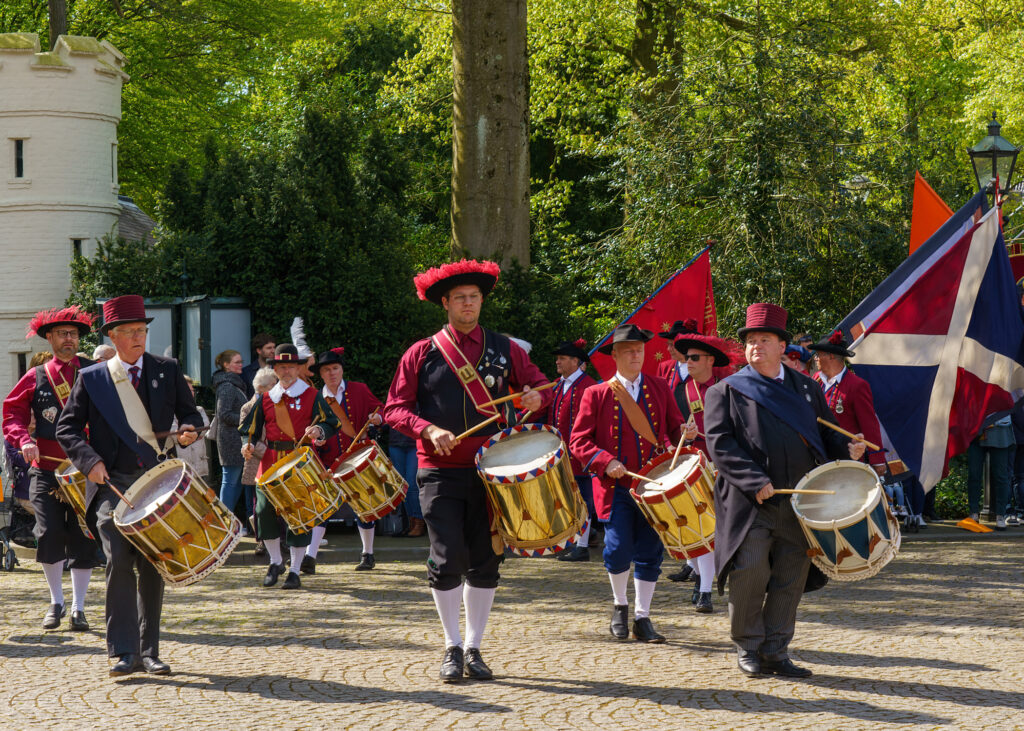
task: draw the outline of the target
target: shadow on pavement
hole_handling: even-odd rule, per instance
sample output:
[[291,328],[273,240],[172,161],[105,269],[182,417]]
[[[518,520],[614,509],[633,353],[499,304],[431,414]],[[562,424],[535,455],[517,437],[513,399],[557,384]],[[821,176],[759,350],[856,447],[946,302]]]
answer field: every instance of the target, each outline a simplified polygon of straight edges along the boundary
[[103,649],[98,647],[88,647],[74,643],[77,638],[90,635],[102,637],[101,633],[91,631],[71,636],[64,634],[17,635],[8,637],[4,643],[0,644],[0,658],[20,658],[63,657],[77,655],[105,654]]

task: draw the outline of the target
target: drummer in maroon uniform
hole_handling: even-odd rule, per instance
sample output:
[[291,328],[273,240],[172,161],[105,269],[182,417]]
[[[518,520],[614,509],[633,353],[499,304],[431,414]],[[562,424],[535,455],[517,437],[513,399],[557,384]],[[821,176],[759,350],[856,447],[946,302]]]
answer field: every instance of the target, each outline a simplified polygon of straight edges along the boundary
[[[62,576],[65,560],[69,561],[72,584],[72,610],[69,622],[71,630],[83,631],[90,629],[84,613],[84,601],[92,569],[96,566],[97,550],[95,542],[83,534],[73,509],[56,498],[57,482],[53,472],[66,457],[56,438],[56,423],[69,396],[79,370],[93,363],[76,355],[80,337],[88,333],[94,318],[76,306],[38,312],[29,324],[27,337],[37,335],[47,340],[54,357],[45,363],[29,370],[18,382],[3,403],[3,435],[9,445],[21,451],[30,468],[30,500],[35,514],[36,560],[41,565],[50,591],[51,603],[42,623],[45,629],[55,629],[67,612],[62,585]],[[34,415],[36,432],[30,434],[29,425]]]
[[[535,392],[528,389],[547,383],[547,378],[509,338],[481,327],[478,322],[483,299],[495,287],[500,271],[497,263],[463,260],[429,270],[414,278],[418,295],[445,308],[449,322],[432,337],[416,342],[402,357],[388,395],[384,418],[391,427],[417,440],[420,498],[431,546],[427,564],[429,583],[444,632],[446,649],[439,676],[445,682],[456,682],[463,676],[487,681],[493,677],[479,650],[498,581],[503,548],[493,535],[485,490],[474,465],[474,456],[481,444],[515,418],[511,402],[496,406],[485,406],[490,400],[508,394],[510,388],[525,391],[521,406],[536,413],[551,399],[547,392]],[[497,421],[460,440],[456,436],[497,414],[501,415]],[[459,627],[461,605],[466,609],[465,654]]]
[[624,473],[638,471],[657,454],[674,447],[682,433],[683,419],[665,381],[642,373],[645,344],[654,334],[633,325],[620,325],[600,351],[612,355],[617,367],[614,378],[585,390],[569,445],[572,455],[600,479],[594,485],[595,506],[600,520],[606,522],[604,562],[612,587],[614,606],[610,627],[613,636],[621,640],[629,638],[627,587],[630,564],[634,566],[635,604],[633,635],[638,641],[660,643],[666,639],[655,631],[649,616],[651,604],[664,553],[663,542],[646,520],[628,491],[632,480]]
[[[578,413],[584,391],[597,383],[585,370],[589,360],[585,340],[579,339],[574,342],[564,341],[555,349],[556,369],[560,376],[559,383],[554,389],[553,399],[543,421],[557,428],[567,445],[571,437],[572,426]],[[596,515],[593,502],[592,477],[577,459],[570,456],[570,462],[576,482],[587,505],[591,521]],[[588,545],[590,528],[588,524],[587,532],[581,535],[573,549],[562,552],[557,558],[561,561],[590,561],[590,551]]]
[[[815,352],[819,368],[813,377],[822,387],[829,407],[841,427],[852,433],[862,433],[866,440],[878,445],[882,443],[881,430],[874,408],[871,388],[867,382],[848,369],[845,359],[854,357],[854,352],[849,349],[849,345],[840,332],[834,331],[828,339],[809,346]],[[865,454],[867,461],[880,476],[886,473],[885,451],[869,450]]]
[[[686,421],[685,444],[700,450],[709,458],[704,429],[704,398],[708,389],[731,371],[732,364],[729,353],[733,350],[723,339],[691,333],[677,336],[674,343],[676,350],[682,353],[688,367],[688,376],[676,393],[683,398],[676,398],[682,415]],[[698,613],[711,613],[713,609],[711,598],[714,576],[714,555],[713,551],[691,560],[697,575],[694,602]]]
[[[344,379],[344,347],[336,347],[320,354],[317,358],[315,369],[323,382],[322,396],[339,421],[340,427],[336,433],[321,446],[317,448],[318,455],[325,467],[330,468],[334,463],[351,445],[353,440],[362,430],[367,421],[376,426],[382,425],[383,419],[378,411],[384,406],[372,393],[366,384]],[[375,565],[373,545],[375,521],[365,522],[357,521],[362,547],[361,560],[355,569],[360,571],[371,570]],[[302,573],[315,574],[316,560],[319,544],[325,533],[325,526],[319,525],[312,529],[312,538],[302,562]]]
[[[260,402],[250,410],[246,418],[239,426],[239,432],[248,440],[242,448],[242,454],[247,459],[252,456],[257,435],[265,433],[267,448],[260,466],[261,475],[279,459],[296,448],[297,443],[304,436],[312,440],[315,446],[320,446],[334,435],[339,426],[338,420],[319,392],[299,377],[305,359],[300,359],[295,344],[281,344],[276,347],[274,357],[268,360],[279,380],[278,384],[262,395]],[[281,531],[278,515],[262,489],[257,489],[256,509],[257,539],[263,541],[271,561],[262,584],[266,587],[274,586],[285,567],[281,549]],[[311,542],[311,533],[295,534],[288,528],[285,539],[290,552],[291,566],[282,589],[298,589],[301,585],[299,574],[306,548]]]

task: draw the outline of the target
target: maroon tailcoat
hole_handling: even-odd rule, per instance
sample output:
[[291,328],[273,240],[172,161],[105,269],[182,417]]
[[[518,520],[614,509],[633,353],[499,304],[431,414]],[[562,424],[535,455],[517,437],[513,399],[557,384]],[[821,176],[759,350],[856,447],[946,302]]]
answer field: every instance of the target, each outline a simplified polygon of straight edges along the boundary
[[[881,429],[874,409],[871,389],[869,383],[847,369],[838,383],[830,390],[825,392],[826,400],[839,426],[854,434],[862,433],[866,440],[880,446],[882,445]],[[866,454],[869,463],[873,465],[886,465],[884,451],[874,451],[869,449]],[[814,379],[824,388],[822,373],[819,371],[814,374]]]

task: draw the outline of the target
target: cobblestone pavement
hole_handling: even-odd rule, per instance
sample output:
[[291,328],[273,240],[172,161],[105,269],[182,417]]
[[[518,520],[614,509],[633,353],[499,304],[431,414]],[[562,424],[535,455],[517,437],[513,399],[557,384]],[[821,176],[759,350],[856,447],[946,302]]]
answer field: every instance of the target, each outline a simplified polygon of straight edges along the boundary
[[[0,572],[0,717],[8,728],[72,727],[209,728],[401,728],[478,727],[519,729],[788,728],[971,727],[1024,728],[1024,595],[1023,541],[1009,536],[981,541],[907,541],[900,556],[877,577],[860,583],[830,586],[804,598],[793,648],[795,658],[816,672],[810,680],[746,679],[738,673],[728,639],[724,601],[716,596],[714,615],[696,615],[687,601],[692,585],[660,581],[651,616],[670,642],[660,646],[613,642],[607,631],[611,595],[600,563],[566,564],[549,559],[507,560],[483,650],[498,678],[494,682],[444,685],[435,680],[442,653],[439,624],[424,580],[424,550],[409,539],[378,540],[378,569],[360,574],[351,569],[358,555],[350,536],[331,536],[333,549],[298,593],[260,588],[260,566],[228,564],[194,587],[166,591],[161,655],[175,670],[171,677],[136,675],[116,681],[108,679],[103,634],[39,629],[48,599],[41,571],[29,560],[11,574]],[[102,583],[93,580],[86,610],[95,627],[102,624]]]

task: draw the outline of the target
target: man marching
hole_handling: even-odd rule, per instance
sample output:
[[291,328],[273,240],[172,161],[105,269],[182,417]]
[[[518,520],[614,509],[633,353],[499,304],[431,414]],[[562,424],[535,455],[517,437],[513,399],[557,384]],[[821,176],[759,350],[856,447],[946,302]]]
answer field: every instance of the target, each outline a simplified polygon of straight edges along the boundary
[[658,363],[657,375],[665,379],[674,394],[679,394],[681,385],[688,377],[688,365],[683,354],[675,348],[674,340],[681,335],[693,334],[697,332],[697,321],[692,318],[685,320],[676,320],[668,331],[658,333],[658,337],[669,340],[668,348],[671,358]]
[[[420,498],[431,546],[427,564],[429,583],[443,628],[446,647],[439,677],[445,682],[458,682],[463,674],[472,679],[489,680],[494,676],[481,657],[480,646],[497,587],[504,548],[492,540],[486,492],[474,465],[474,455],[483,442],[515,417],[511,401],[495,407],[486,405],[491,400],[508,394],[509,388],[527,391],[522,397],[523,408],[536,412],[544,408],[550,395],[528,389],[548,382],[522,349],[505,336],[481,327],[478,322],[483,299],[494,289],[500,270],[495,262],[463,260],[425,271],[414,279],[419,297],[444,307],[449,322],[432,337],[416,342],[402,357],[388,395],[384,418],[391,427],[417,440]],[[495,416],[500,419],[459,440],[457,436]],[[466,609],[465,653],[459,624],[461,605]]]
[[794,634],[797,608],[806,584],[811,563],[807,554],[808,544],[787,495],[776,495],[776,489],[793,489],[809,470],[829,459],[860,458],[865,446],[817,423],[816,418],[832,419],[821,389],[809,378],[781,364],[791,334],[786,330],[787,312],[776,304],[756,303],[747,308],[746,326],[738,331],[749,365],[706,391],[704,424],[709,453],[719,473],[715,485],[716,563],[720,594],[728,580],[730,629],[740,671],[751,678],[765,673],[795,678],[811,676],[811,671],[794,665],[787,650]]
[[164,585],[160,574],[115,527],[113,513],[120,500],[112,486],[123,493],[147,470],[155,467],[160,459],[174,453],[171,437],[158,441],[155,432],[169,432],[175,416],[183,432],[176,439],[182,447],[193,443],[203,422],[177,361],[145,353],[148,324],[142,297],[127,294],[104,302],[102,332],[110,338],[118,355],[81,371],[57,425],[56,438],[76,468],[88,478],[86,504],[108,559],[106,571],[106,623],[108,656],[119,658],[110,670],[111,677],[129,675],[141,666],[148,673],[169,675],[170,667],[159,659],[159,631]]
[[[278,344],[273,357],[268,360],[279,380],[277,384],[265,393],[240,424],[238,430],[247,440],[242,449],[243,458],[250,459],[258,436],[265,433],[267,448],[259,466],[262,474],[282,457],[294,450],[303,437],[312,440],[315,446],[320,446],[333,436],[340,423],[320,393],[299,377],[306,360],[300,357],[294,344]],[[257,489],[256,509],[257,539],[263,541],[271,562],[262,583],[264,587],[274,587],[285,568],[281,547],[281,527],[278,515],[262,489]],[[293,590],[301,587],[299,573],[306,549],[311,544],[311,532],[296,534],[286,528],[285,541],[290,553],[290,570],[281,589]]]
[[[50,591],[51,603],[43,621],[44,629],[56,629],[67,612],[62,585],[62,576],[65,558],[69,561],[72,584],[72,610],[69,622],[71,630],[84,631],[90,629],[84,611],[84,602],[91,573],[96,564],[96,545],[92,539],[85,536],[72,507],[56,498],[57,482],[53,472],[66,457],[56,438],[56,425],[80,370],[93,362],[76,356],[80,337],[91,330],[93,316],[75,306],[59,310],[48,310],[37,313],[29,325],[27,337],[37,335],[47,340],[54,357],[46,363],[28,371],[15,386],[3,403],[3,436],[11,446],[20,449],[30,468],[30,500],[35,514],[36,560],[41,565]],[[35,421],[34,435],[28,430],[33,417]]]
[[683,425],[681,414],[664,379],[642,374],[645,344],[654,334],[633,325],[620,325],[600,352],[612,355],[618,370],[613,378],[585,390],[569,446],[573,457],[599,478],[594,485],[595,506],[599,519],[606,522],[604,564],[609,576],[614,602],[610,631],[617,640],[629,638],[627,587],[630,564],[634,567],[635,604],[633,637],[641,642],[660,643],[666,639],[655,630],[650,619],[650,608],[663,557],[663,543],[628,493],[631,480],[625,471],[636,472],[655,456],[678,442]]
[[[583,393],[592,386],[596,385],[596,381],[584,371],[589,360],[585,340],[579,339],[574,342],[564,341],[555,349],[556,369],[560,376],[559,383],[554,390],[553,399],[543,422],[558,428],[566,445],[570,442],[573,424],[579,411]],[[570,455],[570,461],[576,483],[587,505],[591,521],[596,515],[593,502],[592,476],[584,470],[580,461]],[[590,561],[590,551],[588,545],[590,529],[581,535],[572,550],[562,552],[557,558],[561,561]]]
[[[866,440],[878,445],[882,444],[881,429],[874,408],[870,384],[847,368],[846,359],[854,357],[854,352],[849,350],[849,345],[837,330],[828,339],[809,346],[816,353],[819,369],[813,377],[822,387],[826,401],[839,426],[852,433],[862,433]],[[867,450],[868,462],[880,476],[886,473],[886,462],[884,450]]]
[[[344,380],[344,347],[338,347],[319,354],[315,368],[324,384],[322,396],[339,421],[340,427],[317,451],[325,467],[330,468],[339,457],[349,449],[353,440],[368,422],[378,427],[384,420],[378,411],[383,405],[364,383]],[[365,522],[357,520],[362,547],[361,561],[355,568],[360,571],[371,570],[375,565],[373,550],[374,529],[376,521]],[[320,525],[313,528],[311,542],[302,561],[302,573],[315,574],[316,560],[319,544],[325,533],[325,527]]]

